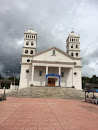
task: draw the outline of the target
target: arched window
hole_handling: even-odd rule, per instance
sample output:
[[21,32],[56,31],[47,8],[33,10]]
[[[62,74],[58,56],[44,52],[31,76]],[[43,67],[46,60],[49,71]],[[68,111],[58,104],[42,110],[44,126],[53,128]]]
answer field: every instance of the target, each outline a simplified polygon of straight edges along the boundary
[[31,39],[31,34],[30,37]]
[[72,43],[71,48],[73,48],[73,44]]
[[71,37],[70,40],[71,42]]
[[74,75],[77,75],[77,72],[74,72]]
[[35,35],[34,38],[35,40]]
[[33,40],[31,43],[31,46],[35,45],[34,44]]
[[29,34],[28,37],[29,39]]
[[78,57],[78,53],[76,53],[77,58]]
[[72,40],[73,42],[73,39]]
[[25,50],[25,53],[28,53],[28,50]]
[[27,68],[26,73],[29,73],[29,70]]
[[26,37],[27,39],[27,34]]
[[33,50],[32,51],[31,49],[30,54],[33,54]]
[[74,56],[73,52],[71,52],[71,56]]
[[27,41],[26,44],[27,46],[29,43],[29,41]]
[[33,40],[33,36],[32,34],[32,38]]
[[78,48],[78,45],[76,45],[76,48]]
[[30,62],[30,59],[27,59],[27,62]]

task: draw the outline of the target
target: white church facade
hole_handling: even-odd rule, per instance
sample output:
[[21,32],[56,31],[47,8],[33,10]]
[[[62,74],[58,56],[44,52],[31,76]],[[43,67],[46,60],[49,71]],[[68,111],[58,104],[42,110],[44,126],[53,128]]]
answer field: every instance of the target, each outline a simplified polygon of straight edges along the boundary
[[30,86],[53,86],[70,87],[74,87],[77,89],[82,89],[81,80],[81,68],[82,68],[81,64],[80,51],[80,43],[79,39],[80,39],[79,35],[76,35],[73,30],[69,35],[66,40],[66,52],[63,51],[55,47],[50,48],[47,50],[43,51],[39,53],[36,53],[37,39],[37,33],[32,29],[28,29],[30,30],[25,31],[24,36],[24,41],[22,57],[21,65],[20,82],[19,89],[24,88]]

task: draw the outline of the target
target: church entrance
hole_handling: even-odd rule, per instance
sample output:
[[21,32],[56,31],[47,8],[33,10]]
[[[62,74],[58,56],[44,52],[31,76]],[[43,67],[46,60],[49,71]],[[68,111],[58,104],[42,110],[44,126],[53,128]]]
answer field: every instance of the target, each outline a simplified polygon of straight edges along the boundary
[[55,79],[51,78],[48,78],[48,82],[47,85],[50,86],[55,86]]

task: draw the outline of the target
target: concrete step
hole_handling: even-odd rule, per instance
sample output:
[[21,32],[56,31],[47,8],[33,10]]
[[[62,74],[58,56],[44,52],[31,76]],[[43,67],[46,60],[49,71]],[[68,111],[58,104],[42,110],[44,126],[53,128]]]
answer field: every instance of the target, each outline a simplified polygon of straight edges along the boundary
[[79,90],[77,90],[73,88],[69,88],[55,87],[35,87],[31,86],[33,87],[29,87],[14,91],[7,93],[7,96],[14,97],[25,97],[40,98],[63,98],[67,99],[65,98],[70,99],[84,99],[84,92]]

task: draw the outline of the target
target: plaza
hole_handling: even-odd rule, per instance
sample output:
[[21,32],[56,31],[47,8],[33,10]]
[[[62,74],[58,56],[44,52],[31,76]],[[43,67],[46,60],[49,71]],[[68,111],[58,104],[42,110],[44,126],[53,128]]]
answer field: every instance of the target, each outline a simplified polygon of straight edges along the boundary
[[39,98],[25,98],[7,97],[7,100],[0,102],[0,130],[88,130],[86,129],[93,130],[91,129],[97,130],[98,128],[98,106],[93,104],[87,103],[82,100],[64,99],[59,99]]

